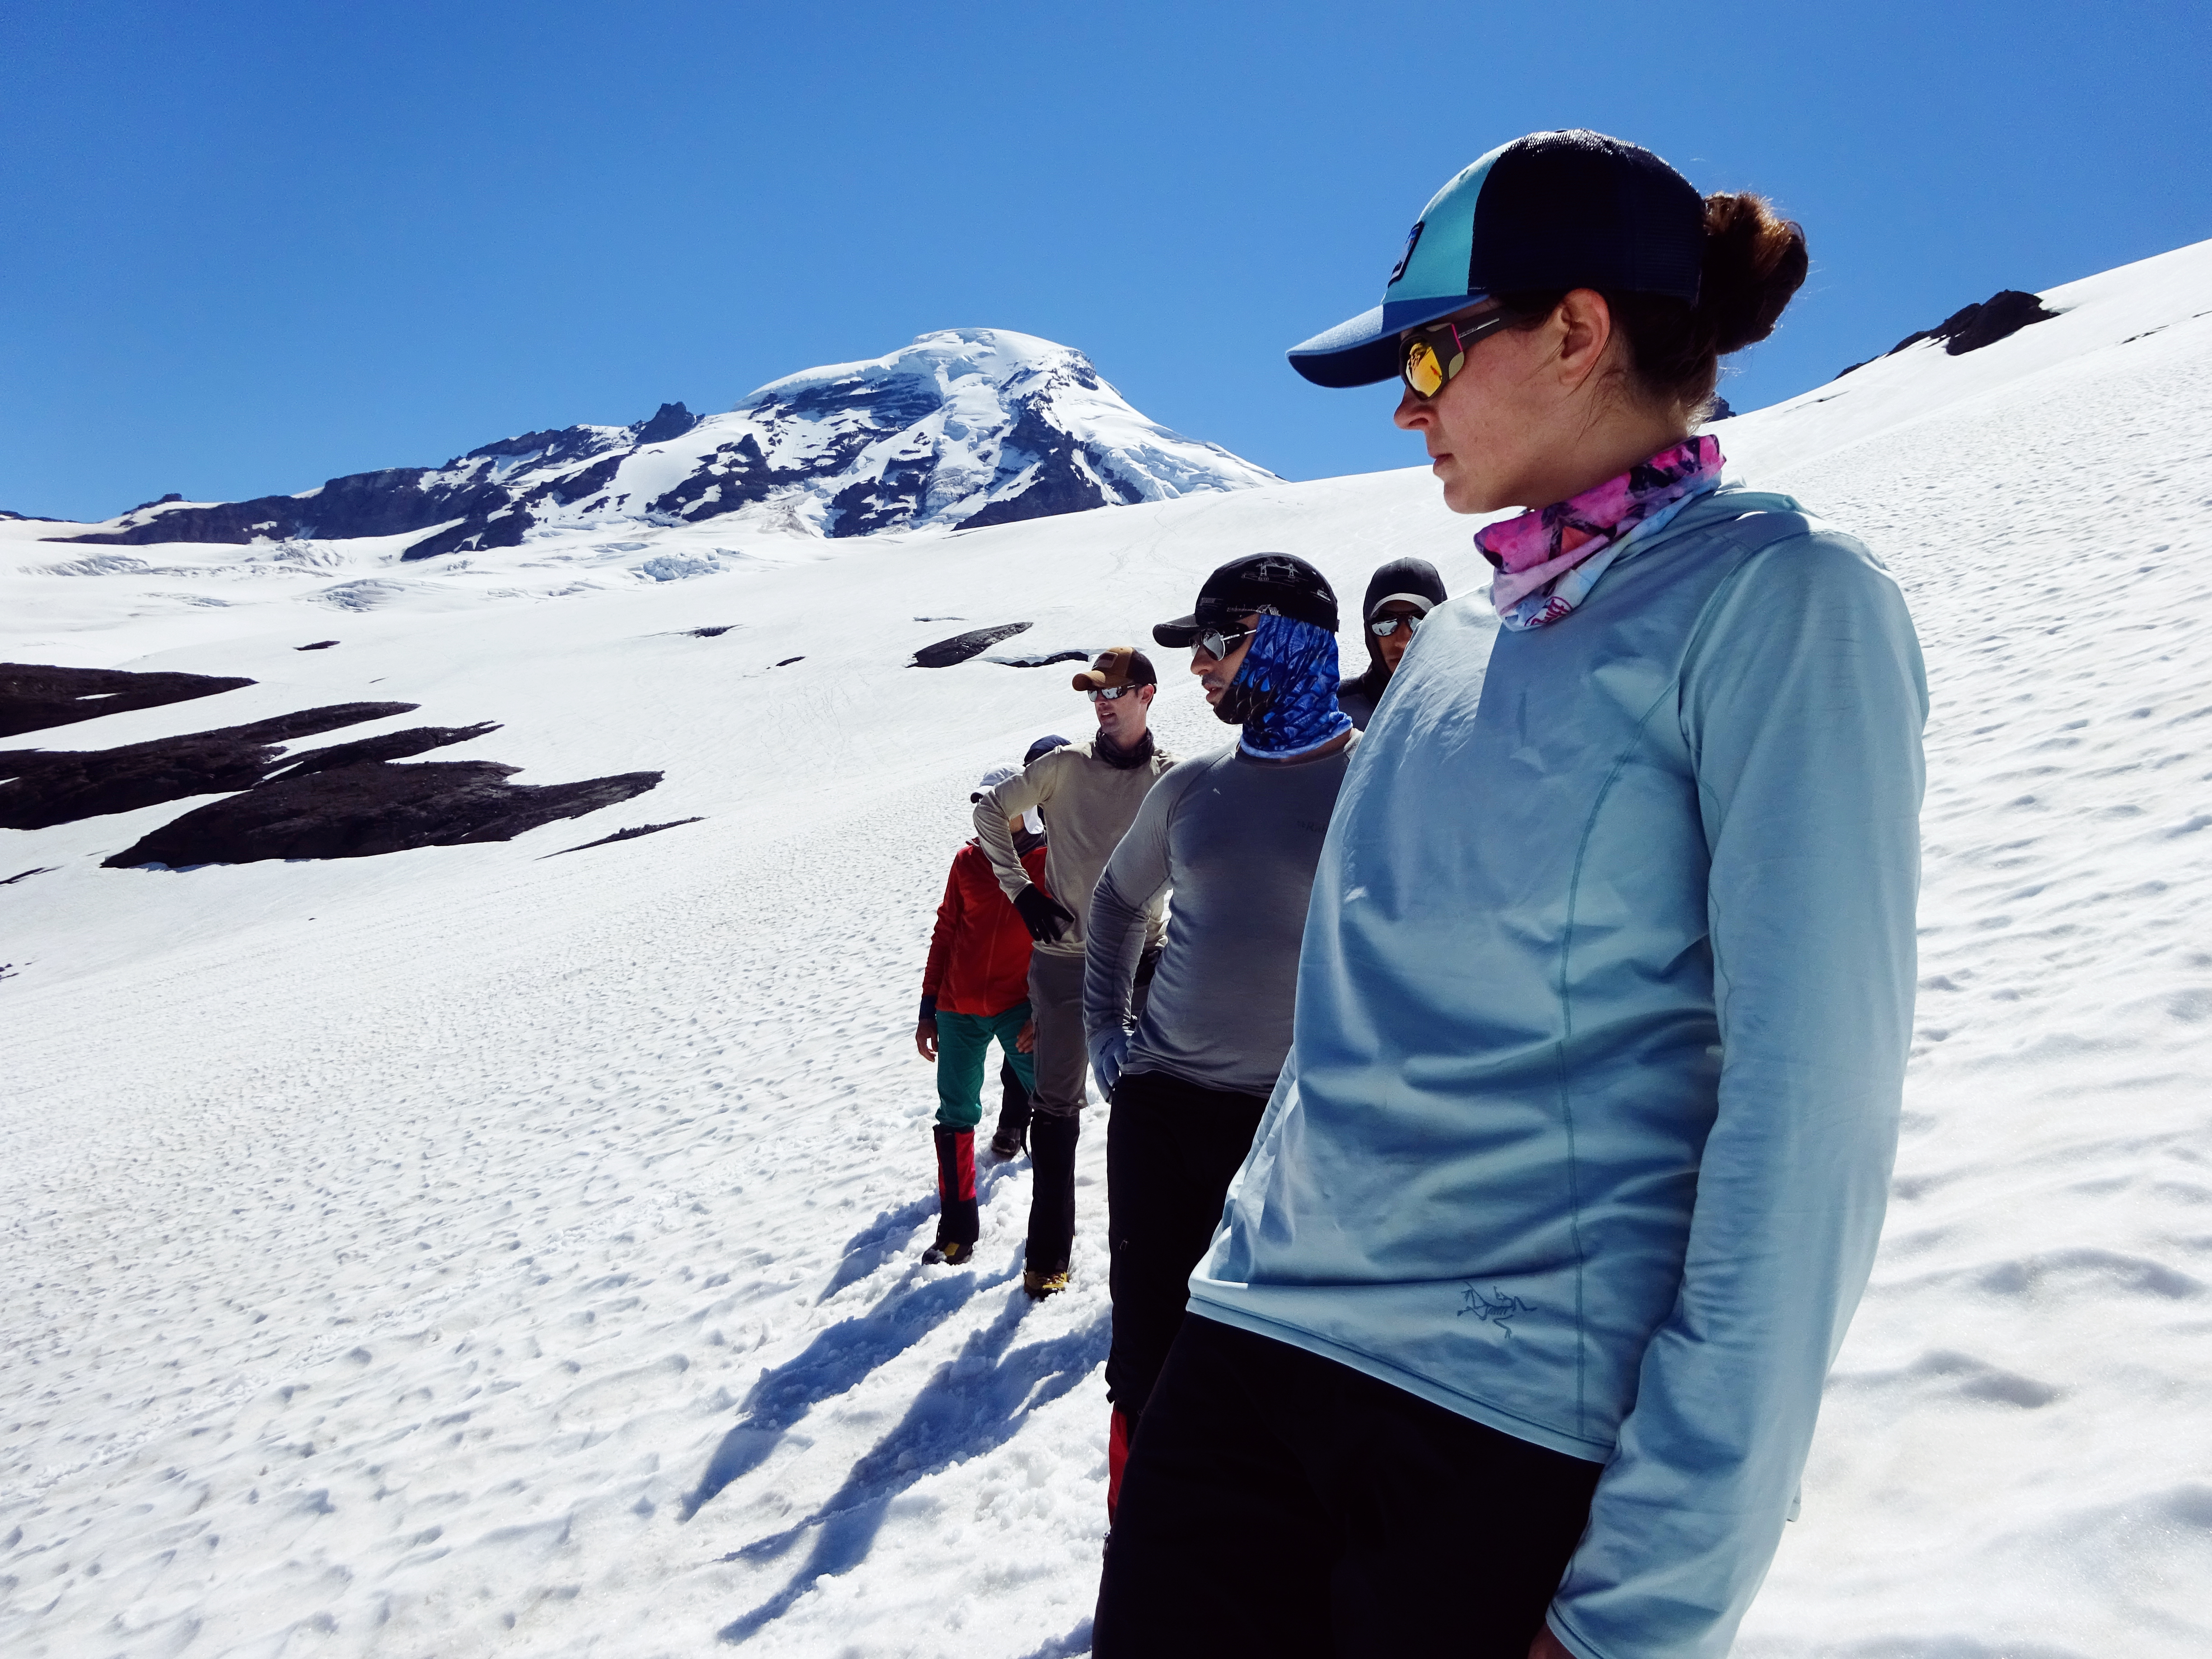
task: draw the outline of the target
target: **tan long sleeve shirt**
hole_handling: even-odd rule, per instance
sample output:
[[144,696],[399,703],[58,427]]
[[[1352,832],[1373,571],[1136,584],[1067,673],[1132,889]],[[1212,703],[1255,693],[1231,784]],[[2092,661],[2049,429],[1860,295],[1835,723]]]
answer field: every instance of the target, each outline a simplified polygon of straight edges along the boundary
[[[1035,807],[1043,817],[1047,836],[1046,887],[1053,896],[1073,913],[1078,921],[1056,944],[1035,946],[1052,955],[1081,957],[1085,950],[1085,927],[1093,887],[1156,781],[1176,763],[1175,756],[1158,750],[1144,764],[1119,769],[1097,757],[1095,738],[1051,750],[1030,763],[1021,775],[984,793],[975,807],[975,827],[1002,890],[1012,898],[1030,883],[1015,852],[1008,819]],[[1163,931],[1162,902],[1156,896],[1148,913],[1146,942],[1157,945]]]

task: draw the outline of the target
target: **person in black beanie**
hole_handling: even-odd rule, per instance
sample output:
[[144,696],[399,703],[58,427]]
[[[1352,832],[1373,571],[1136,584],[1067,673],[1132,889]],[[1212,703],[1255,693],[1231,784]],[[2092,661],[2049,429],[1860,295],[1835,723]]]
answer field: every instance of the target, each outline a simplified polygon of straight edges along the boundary
[[1363,636],[1370,663],[1360,675],[1340,681],[1337,692],[1339,708],[1363,731],[1372,720],[1377,703],[1422,620],[1448,597],[1439,572],[1426,560],[1407,556],[1382,565],[1370,577],[1363,606]]

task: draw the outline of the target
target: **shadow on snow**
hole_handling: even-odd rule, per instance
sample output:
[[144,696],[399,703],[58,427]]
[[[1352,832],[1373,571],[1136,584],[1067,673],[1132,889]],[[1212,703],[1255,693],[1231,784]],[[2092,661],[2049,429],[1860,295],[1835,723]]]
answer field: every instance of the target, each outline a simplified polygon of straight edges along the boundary
[[896,1290],[871,1309],[823,1329],[793,1360],[763,1371],[739,1407],[739,1419],[718,1444],[696,1486],[682,1501],[679,1520],[687,1522],[728,1486],[764,1462],[785,1433],[816,1404],[849,1390],[872,1370],[903,1352],[959,1310],[981,1286],[975,1274],[971,1273],[930,1278],[908,1289]]
[[810,1556],[781,1592],[718,1632],[724,1642],[743,1642],[782,1615],[821,1578],[842,1573],[865,1559],[894,1499],[916,1482],[944,1468],[987,1453],[1013,1437],[1030,1413],[1063,1395],[1090,1375],[1105,1356],[1109,1323],[1104,1313],[1083,1329],[1007,1352],[1029,1304],[1017,1293],[989,1326],[971,1334],[957,1355],[940,1367],[921,1389],[902,1421],[858,1461],[839,1489],[807,1520],[725,1556],[724,1560],[767,1561],[782,1557],[811,1531],[815,1536]]
[[[847,1242],[841,1255],[841,1261],[820,1297],[824,1301],[877,1270],[899,1249],[914,1230],[937,1213],[939,1201],[933,1193],[897,1208],[880,1212],[872,1222]],[[977,1160],[977,1199],[987,1208],[998,1185],[1012,1176],[1012,1164],[1004,1161],[986,1164]]]

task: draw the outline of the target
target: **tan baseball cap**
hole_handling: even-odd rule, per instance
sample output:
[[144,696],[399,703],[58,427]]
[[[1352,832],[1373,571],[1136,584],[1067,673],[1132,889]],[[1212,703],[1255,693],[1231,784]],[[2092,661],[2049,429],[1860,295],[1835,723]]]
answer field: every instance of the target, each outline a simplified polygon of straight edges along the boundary
[[1147,655],[1133,646],[1119,646],[1104,650],[1097,656],[1090,670],[1075,674],[1071,680],[1073,689],[1084,692],[1127,684],[1157,684],[1157,673]]

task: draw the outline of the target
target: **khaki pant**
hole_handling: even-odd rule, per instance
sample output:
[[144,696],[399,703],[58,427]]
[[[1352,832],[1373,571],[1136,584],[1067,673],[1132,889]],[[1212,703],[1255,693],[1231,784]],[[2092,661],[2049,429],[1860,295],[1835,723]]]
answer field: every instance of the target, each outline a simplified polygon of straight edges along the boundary
[[1036,1117],[1072,1116],[1082,1110],[1086,1099],[1087,1047],[1082,1006],[1085,961],[1082,953],[1063,954],[1038,950],[1032,951],[1029,975],[1030,1011],[1036,1026],[1034,1054],[1033,1110]]

